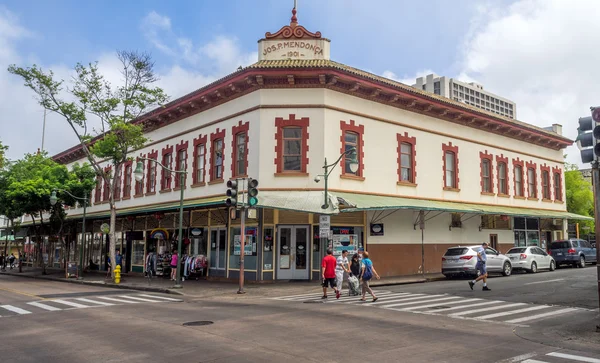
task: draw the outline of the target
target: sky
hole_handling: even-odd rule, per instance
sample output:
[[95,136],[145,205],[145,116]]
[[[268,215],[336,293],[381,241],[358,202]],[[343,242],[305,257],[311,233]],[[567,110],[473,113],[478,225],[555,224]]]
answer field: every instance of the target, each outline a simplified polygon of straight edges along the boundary
[[[319,31],[331,41],[331,58],[336,61],[409,84],[414,83],[416,77],[431,73],[481,83],[487,90],[516,102],[519,120],[543,127],[557,123],[563,125],[563,135],[575,139],[578,118],[590,115],[589,106],[600,106],[600,95],[592,76],[600,69],[600,23],[594,15],[600,12],[600,3],[596,0],[431,0],[427,1],[399,0],[298,0],[298,22],[312,32]],[[294,0],[245,0],[211,1],[206,0],[142,1],[0,0],[0,141],[9,146],[8,157],[14,160],[41,147],[44,111],[18,77],[7,72],[8,65],[28,66],[35,64],[53,71],[57,77],[68,81],[77,62],[87,63],[98,61],[102,74],[115,85],[119,82],[118,64],[115,54],[116,50],[136,50],[150,53],[153,57],[160,85],[173,100],[257,60],[257,40],[289,23]],[[64,120],[54,114],[47,114],[44,149],[52,156],[76,144],[76,139]],[[573,146],[564,150],[569,162],[580,164],[578,149]]]

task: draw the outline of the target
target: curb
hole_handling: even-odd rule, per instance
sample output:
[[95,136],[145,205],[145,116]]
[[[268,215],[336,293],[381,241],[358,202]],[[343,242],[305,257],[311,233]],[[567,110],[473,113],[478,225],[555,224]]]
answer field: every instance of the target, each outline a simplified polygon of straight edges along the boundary
[[138,286],[124,285],[111,283],[101,282],[97,282],[81,280],[71,280],[46,276],[26,275],[15,273],[4,272],[0,275],[6,275],[27,278],[37,279],[60,282],[64,283],[68,283],[107,288],[152,292],[177,295],[186,295],[180,291],[157,287],[147,286]]

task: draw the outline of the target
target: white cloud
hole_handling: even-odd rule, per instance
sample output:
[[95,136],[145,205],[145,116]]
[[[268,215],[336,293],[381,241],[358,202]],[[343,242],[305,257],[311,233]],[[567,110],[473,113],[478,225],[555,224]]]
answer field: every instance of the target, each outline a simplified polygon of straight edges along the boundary
[[[480,7],[465,42],[461,75],[476,79],[491,91],[516,102],[518,119],[540,126],[548,126],[554,123],[562,124],[565,136],[575,138],[578,117],[589,115],[589,107],[600,104],[596,83],[593,78],[600,65],[600,49],[595,45],[600,43],[600,24],[590,11],[597,8],[596,0],[583,0],[572,2],[556,0],[519,0],[507,8],[488,4]],[[574,147],[567,149],[568,161],[579,163],[579,151]]]
[[[239,65],[245,66],[258,60],[257,52],[245,52],[240,49],[237,39],[218,35],[208,43],[196,44],[190,39],[181,37],[175,42],[168,41],[173,35],[170,18],[151,11],[142,21],[141,28],[145,35],[157,49],[173,57],[171,64],[157,64],[156,69],[159,80],[157,84],[173,99],[180,97],[222,77],[235,71]],[[8,157],[12,159],[21,158],[26,152],[34,152],[41,147],[43,111],[33,96],[33,92],[23,86],[22,79],[5,71],[11,63],[27,67],[33,59],[46,70],[53,70],[57,79],[69,80],[73,69],[62,64],[44,64],[36,54],[19,54],[18,45],[33,33],[21,24],[19,20],[7,10],[0,7],[0,86],[0,140],[10,147]],[[73,132],[59,115],[47,114],[45,148],[51,156],[76,145],[77,141]],[[98,60],[100,71],[111,84],[115,86],[121,83],[120,64],[115,53],[102,53],[93,55],[81,55],[81,62]],[[178,60],[184,60],[188,67],[178,64]],[[175,44],[173,49],[165,44]],[[94,122],[94,127],[98,127],[98,122]]]
[[424,69],[426,70],[421,70],[417,72],[414,76],[411,76],[406,74],[402,77],[397,76],[394,72],[387,70],[382,73],[382,76],[401,83],[411,86],[416,83],[416,78],[423,77],[430,74],[435,73],[435,72],[429,69]]

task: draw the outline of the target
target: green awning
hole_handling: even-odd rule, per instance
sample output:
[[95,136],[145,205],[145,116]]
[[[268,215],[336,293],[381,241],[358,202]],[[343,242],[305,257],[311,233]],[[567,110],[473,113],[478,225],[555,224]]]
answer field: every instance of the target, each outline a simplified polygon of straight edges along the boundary
[[335,196],[342,199],[353,207],[343,209],[342,212],[348,212],[378,210],[409,209],[431,211],[441,211],[476,214],[506,215],[513,216],[565,219],[593,220],[592,217],[584,216],[563,211],[558,211],[516,207],[488,205],[454,202],[436,201],[399,197],[381,196],[336,192]]
[[329,193],[329,209],[321,209],[324,202],[324,191],[261,191],[258,195],[258,207],[271,208],[275,209],[296,211],[309,213],[326,214],[335,214],[339,213],[338,206],[338,201],[333,194]]

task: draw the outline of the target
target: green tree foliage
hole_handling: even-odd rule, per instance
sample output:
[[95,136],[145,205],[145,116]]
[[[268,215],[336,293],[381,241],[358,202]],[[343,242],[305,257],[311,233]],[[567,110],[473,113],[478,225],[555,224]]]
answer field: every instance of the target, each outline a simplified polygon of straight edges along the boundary
[[7,162],[6,157],[6,151],[8,150],[8,146],[3,145],[3,144],[0,140],[0,170],[4,168]]
[[[111,214],[110,223],[110,259],[115,261],[115,235],[116,217],[115,192],[120,181],[113,176],[119,175],[123,164],[127,161],[129,153],[142,147],[148,141],[145,137],[141,126],[132,122],[151,109],[167,102],[168,98],[161,88],[151,86],[157,81],[154,69],[154,64],[148,54],[122,51],[116,54],[121,63],[121,84],[115,88],[108,83],[99,71],[96,62],[85,66],[81,64],[76,64],[72,87],[64,87],[64,80],[55,80],[52,71],[45,71],[35,65],[25,68],[12,65],[8,71],[23,78],[26,86],[33,90],[40,104],[46,109],[57,113],[62,116],[78,138],[89,162],[95,172],[109,188],[108,200]],[[92,123],[96,120],[100,121],[100,128],[94,135]],[[112,173],[105,173],[103,167],[111,164]]]
[[[576,165],[567,163],[565,169],[565,177],[566,199],[567,208],[568,212],[586,216],[594,216],[594,203],[592,187],[591,183],[584,178]],[[588,226],[593,233],[594,225],[593,221],[573,221],[583,226]]]

